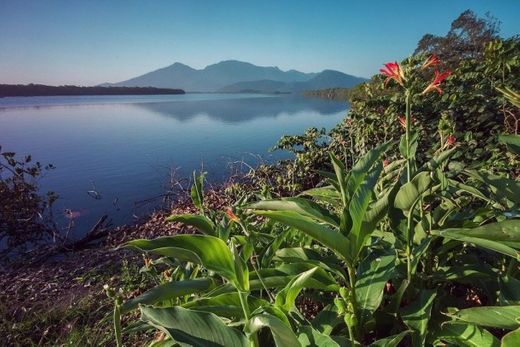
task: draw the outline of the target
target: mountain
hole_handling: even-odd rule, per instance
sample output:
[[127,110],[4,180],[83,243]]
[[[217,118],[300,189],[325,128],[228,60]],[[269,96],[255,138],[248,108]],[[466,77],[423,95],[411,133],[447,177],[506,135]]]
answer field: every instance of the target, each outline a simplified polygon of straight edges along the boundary
[[195,69],[180,63],[175,63],[171,65],[122,82],[102,85],[107,86],[136,87],[179,88],[189,92],[238,92],[246,90],[262,92],[290,92],[315,88],[314,86],[321,88],[334,87],[350,87],[365,80],[353,76],[347,75],[338,71],[326,70],[320,73],[305,73],[294,70],[283,71],[276,67],[267,67],[257,66],[250,63],[233,60],[229,60],[206,66],[204,69]]
[[335,88],[339,87],[346,88],[350,88],[367,80],[366,79],[342,73],[342,72],[331,70],[325,70],[309,80],[301,82],[284,82],[269,80],[251,81],[239,82],[219,89],[218,92],[229,93],[252,92],[261,93],[288,93],[329,88]]

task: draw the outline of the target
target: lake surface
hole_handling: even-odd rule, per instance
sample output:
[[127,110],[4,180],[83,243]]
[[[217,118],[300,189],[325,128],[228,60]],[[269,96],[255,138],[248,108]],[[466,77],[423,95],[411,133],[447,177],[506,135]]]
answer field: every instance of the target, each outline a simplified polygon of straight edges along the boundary
[[20,97],[0,98],[0,143],[3,151],[13,151],[20,155],[32,154],[33,160],[52,164],[57,168],[48,172],[40,181],[42,191],[52,190],[60,196],[53,209],[60,227],[64,228],[69,224],[63,213],[66,209],[79,212],[72,235],[77,236],[89,229],[104,214],[108,214],[115,225],[132,222],[157,205],[137,203],[163,194],[167,189],[171,171],[175,169],[177,178],[190,177],[193,170],[203,169],[209,173],[208,179],[216,183],[223,180],[231,173],[230,162],[243,161],[253,166],[259,163],[258,155],[266,162],[288,157],[288,153],[268,151],[283,134],[300,134],[309,127],[331,128],[346,115],[347,105],[343,102],[291,96],[275,96],[236,94],[187,94],[183,95],[132,96]]

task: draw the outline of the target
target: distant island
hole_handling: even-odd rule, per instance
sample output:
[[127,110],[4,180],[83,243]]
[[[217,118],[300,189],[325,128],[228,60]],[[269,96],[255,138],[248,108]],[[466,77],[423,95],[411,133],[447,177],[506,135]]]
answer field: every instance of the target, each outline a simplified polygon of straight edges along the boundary
[[70,96],[93,95],[155,95],[159,94],[163,95],[168,94],[185,94],[185,91],[181,89],[146,87],[107,87],[103,86],[87,87],[74,86],[70,85],[58,86],[52,86],[36,84],[20,85],[0,84],[0,97],[17,96]]
[[164,88],[179,87],[189,92],[243,93],[247,92],[271,94],[300,93],[306,90],[313,90],[327,88],[351,88],[366,81],[365,78],[349,75],[339,71],[331,70],[324,70],[320,72],[305,73],[295,70],[284,71],[275,66],[258,66],[250,63],[233,60],[229,60],[210,65],[202,69],[195,69],[187,65],[178,62],[171,65],[122,82],[101,84],[100,86],[137,87],[150,86]]

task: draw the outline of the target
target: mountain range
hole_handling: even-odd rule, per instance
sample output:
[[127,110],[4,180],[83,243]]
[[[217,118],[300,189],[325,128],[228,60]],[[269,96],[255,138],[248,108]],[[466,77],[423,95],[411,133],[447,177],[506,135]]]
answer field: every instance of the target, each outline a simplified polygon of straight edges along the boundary
[[235,93],[246,92],[269,93],[287,93],[318,89],[340,87],[349,88],[365,81],[366,79],[350,75],[334,70],[327,70],[317,73],[305,73],[294,70],[283,71],[276,67],[264,67],[245,62],[229,60],[206,66],[204,69],[196,69],[178,62],[167,67],[156,70],[128,80],[116,83],[106,83],[101,86],[136,87],[180,88],[188,92],[218,92]]

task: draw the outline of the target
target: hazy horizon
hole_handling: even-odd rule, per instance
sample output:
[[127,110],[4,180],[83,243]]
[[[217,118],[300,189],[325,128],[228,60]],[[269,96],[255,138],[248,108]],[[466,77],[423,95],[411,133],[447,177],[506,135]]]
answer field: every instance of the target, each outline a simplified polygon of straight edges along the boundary
[[464,10],[471,9],[481,17],[488,11],[501,22],[501,36],[508,37],[519,32],[520,2],[512,0],[493,2],[482,0],[439,1],[418,4],[409,0],[364,3],[337,1],[314,3],[264,1],[246,4],[236,1],[213,2],[157,1],[146,3],[134,1],[92,1],[86,2],[53,0],[44,2],[36,1],[3,1],[0,5],[0,46],[0,82],[17,84],[36,83],[52,85],[96,85],[107,82],[120,82],[179,62],[197,69],[226,60],[239,60],[261,66],[276,66],[285,71],[292,69],[307,73],[330,69],[361,77],[369,77],[378,71],[381,64],[389,60],[400,60],[413,52],[419,39],[426,33],[443,35],[449,30],[451,22]]

